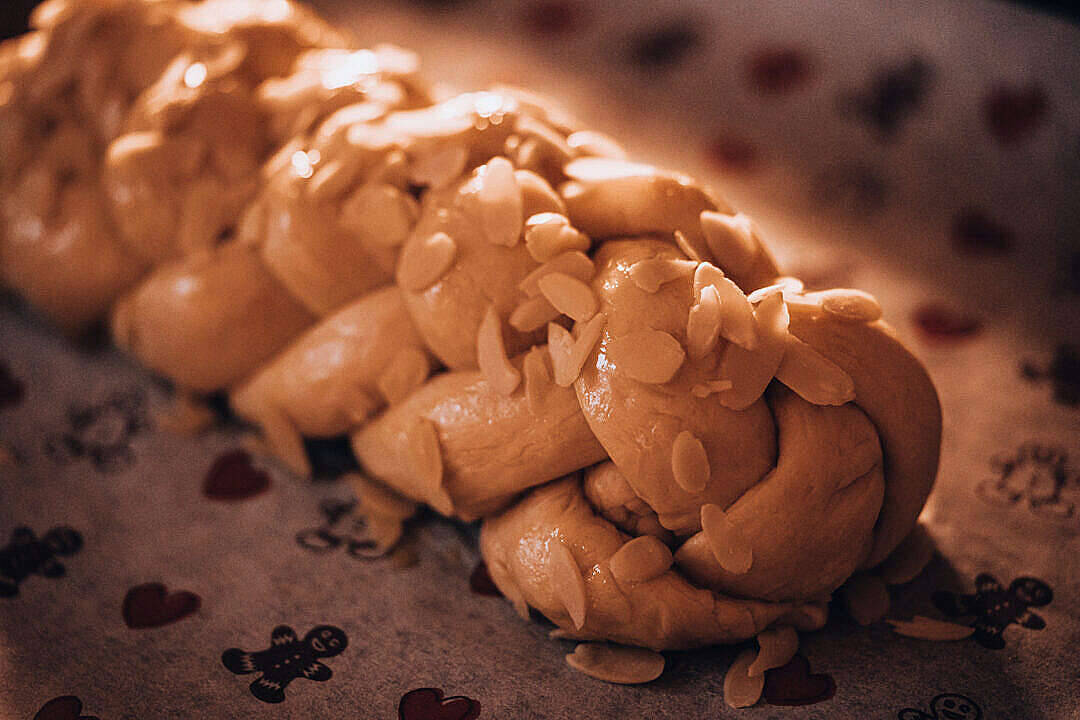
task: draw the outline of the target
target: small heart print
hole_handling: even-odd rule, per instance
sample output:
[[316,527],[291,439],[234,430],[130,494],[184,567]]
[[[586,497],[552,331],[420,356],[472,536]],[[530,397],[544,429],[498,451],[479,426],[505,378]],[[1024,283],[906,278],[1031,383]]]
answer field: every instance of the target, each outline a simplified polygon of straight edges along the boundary
[[254,467],[250,454],[243,450],[234,450],[224,454],[217,458],[206,475],[203,486],[204,495],[210,499],[231,501],[247,499],[268,490],[270,483],[270,477],[267,473]]
[[12,375],[10,369],[6,363],[0,360],[0,408],[17,405],[22,402],[25,394],[25,388],[23,382]]
[[766,701],[771,705],[792,706],[808,705],[827,701],[835,695],[836,687],[834,679],[829,674],[811,674],[809,662],[803,656],[796,654],[790,662],[779,668],[771,669],[766,672],[763,695]]
[[748,65],[748,75],[750,86],[761,94],[778,95],[789,93],[807,82],[812,74],[812,65],[806,54],[801,49],[790,47],[777,47],[760,50],[751,56]]
[[954,247],[959,250],[974,255],[1002,254],[1010,251],[1014,243],[1014,235],[1011,229],[997,222],[978,209],[966,209],[954,218],[951,236]]
[[186,591],[168,593],[165,585],[158,583],[148,583],[131,588],[126,595],[123,603],[122,614],[125,622],[130,628],[137,629],[160,627],[180,620],[198,610],[202,604],[199,595]]
[[46,703],[35,715],[33,720],[98,720],[97,716],[87,716],[81,715],[83,704],[78,697],[69,695],[54,698]]
[[913,318],[915,323],[925,336],[934,339],[948,340],[968,338],[976,335],[982,330],[982,322],[978,318],[960,313],[942,305],[931,303],[920,306],[915,310]]
[[480,716],[481,705],[478,701],[463,696],[443,697],[443,690],[435,688],[419,688],[404,694],[399,704],[399,720],[474,720]]
[[1045,90],[1037,83],[1031,83],[1021,86],[1002,85],[991,90],[984,100],[983,107],[985,121],[990,132],[1001,142],[1007,144],[1014,143],[1031,134],[1043,121],[1049,109],[1049,103]]

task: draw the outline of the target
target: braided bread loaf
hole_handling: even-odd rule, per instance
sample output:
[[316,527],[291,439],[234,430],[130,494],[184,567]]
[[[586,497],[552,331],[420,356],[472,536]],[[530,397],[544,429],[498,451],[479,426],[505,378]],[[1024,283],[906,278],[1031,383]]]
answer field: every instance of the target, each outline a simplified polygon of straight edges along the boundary
[[[824,604],[851,576],[868,577],[911,535],[936,473],[941,427],[938,399],[926,372],[883,321],[875,299],[854,289],[805,292],[799,280],[782,276],[751,222],[689,177],[626,161],[619,146],[602,134],[577,129],[565,113],[525,91],[501,87],[434,101],[417,74],[416,56],[388,45],[362,51],[310,13],[285,0],[53,0],[36,15],[37,32],[0,49],[4,152],[3,189],[2,280],[72,333],[108,315],[116,342],[186,393],[226,392],[235,411],[260,426],[272,449],[298,473],[310,473],[302,438],[347,435],[364,470],[408,500],[361,478],[356,487],[386,546],[396,541],[415,500],[462,520],[484,519],[480,546],[494,581],[522,614],[535,607],[571,637],[607,640],[659,650],[738,641],[766,632],[760,665],[785,655],[787,626],[807,630],[824,624]],[[598,675],[596,651],[573,660]],[[100,72],[123,78],[103,86]]]

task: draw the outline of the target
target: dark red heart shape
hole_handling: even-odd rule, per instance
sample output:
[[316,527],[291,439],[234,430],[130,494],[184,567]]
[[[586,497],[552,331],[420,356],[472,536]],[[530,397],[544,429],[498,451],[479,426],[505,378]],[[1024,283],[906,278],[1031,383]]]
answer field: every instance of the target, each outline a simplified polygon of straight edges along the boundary
[[796,47],[773,47],[759,50],[750,57],[748,64],[748,76],[751,87],[762,94],[779,95],[789,93],[807,82],[812,76],[812,65],[806,53]]
[[474,720],[480,716],[481,704],[477,701],[464,696],[443,697],[443,690],[435,688],[419,688],[404,694],[399,704],[399,720]]
[[920,305],[914,312],[913,320],[922,333],[926,336],[933,339],[959,339],[971,337],[976,335],[982,330],[982,321],[975,317],[960,313],[942,305],[931,303]]
[[1042,123],[1049,110],[1049,101],[1045,90],[1040,84],[1033,82],[1022,86],[999,85],[991,90],[983,101],[984,118],[989,131],[1001,142],[1007,144],[1016,142],[1029,134]]
[[501,598],[502,594],[490,576],[485,563],[481,560],[474,569],[470,576],[469,583],[471,591],[476,594]]
[[19,404],[23,400],[25,393],[25,388],[22,382],[11,374],[10,369],[4,361],[0,361],[0,408]]
[[168,593],[165,585],[158,583],[148,583],[131,588],[126,595],[123,603],[122,614],[125,622],[130,628],[137,629],[158,627],[178,621],[198,610],[202,604],[199,595],[186,591]]
[[1011,250],[1015,239],[1012,230],[989,217],[980,210],[972,208],[963,211],[954,218],[951,236],[955,248],[966,253],[977,255],[1002,254]]
[[210,499],[230,501],[248,499],[269,489],[270,481],[269,474],[254,467],[250,454],[243,450],[237,449],[226,453],[217,458],[207,473],[203,486],[203,494]]
[[796,654],[789,663],[779,668],[771,669],[766,672],[763,695],[768,704],[786,706],[796,706],[813,704],[827,701],[835,695],[836,687],[834,679],[829,674],[811,674],[809,662],[803,656]]
[[33,720],[98,720],[97,716],[86,716],[80,715],[83,705],[79,698],[70,695],[54,698],[46,703],[35,715]]

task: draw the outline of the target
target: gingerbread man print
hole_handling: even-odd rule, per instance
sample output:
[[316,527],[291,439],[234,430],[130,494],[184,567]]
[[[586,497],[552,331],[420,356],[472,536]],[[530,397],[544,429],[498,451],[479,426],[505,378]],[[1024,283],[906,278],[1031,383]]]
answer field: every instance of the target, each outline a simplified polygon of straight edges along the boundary
[[936,696],[931,702],[929,713],[913,708],[904,708],[898,715],[898,720],[981,720],[982,712],[978,705],[964,695],[949,693]]
[[324,625],[313,628],[301,641],[291,627],[282,625],[272,630],[271,647],[266,650],[250,653],[237,648],[227,649],[222,656],[222,661],[226,668],[235,674],[262,673],[250,686],[251,693],[259,700],[269,703],[279,703],[285,701],[285,688],[294,680],[300,678],[321,682],[331,679],[332,670],[319,659],[338,655],[347,647],[348,639],[344,631],[334,626]]
[[1021,577],[1014,580],[1006,590],[993,575],[984,573],[977,576],[975,581],[976,589],[973,594],[960,594],[949,592],[935,592],[932,598],[935,605],[944,613],[952,617],[963,616],[975,616],[972,625],[975,629],[974,638],[980,645],[989,649],[1001,649],[1005,647],[1003,632],[1012,623],[1033,630],[1041,630],[1046,627],[1046,622],[1029,608],[1047,606],[1054,596],[1051,589],[1044,581],[1030,577]]

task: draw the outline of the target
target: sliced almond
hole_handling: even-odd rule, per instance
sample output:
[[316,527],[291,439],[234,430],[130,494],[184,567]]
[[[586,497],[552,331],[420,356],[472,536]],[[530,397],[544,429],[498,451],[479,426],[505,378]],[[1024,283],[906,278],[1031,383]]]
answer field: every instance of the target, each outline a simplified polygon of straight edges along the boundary
[[493,304],[489,304],[478,330],[477,343],[477,356],[479,368],[492,388],[497,392],[505,396],[512,394],[521,381],[521,374],[509,361],[504,344],[502,330],[502,322]]
[[721,378],[733,382],[732,389],[719,393],[719,400],[726,407],[736,410],[742,410],[754,403],[761,396],[779,368],[787,345],[788,325],[789,318],[785,304],[781,295],[773,295],[760,303],[754,314],[759,343],[755,350],[747,350],[735,344],[728,345],[724,352],[720,367]]
[[845,603],[849,613],[857,623],[864,626],[869,625],[883,618],[889,609],[890,599],[886,585],[878,576],[863,573],[856,575],[848,579],[842,590]]
[[533,271],[522,280],[518,287],[529,297],[534,297],[540,294],[539,280],[546,275],[557,272],[569,275],[585,282],[589,282],[595,274],[595,266],[592,260],[581,251],[570,251],[561,254],[544,263]]
[[730,519],[720,506],[713,504],[704,504],[701,509],[701,520],[702,528],[711,550],[719,565],[727,572],[738,575],[748,573],[753,563],[753,551],[750,541],[745,535]]
[[798,649],[799,644],[797,631],[791,626],[783,626],[764,630],[756,636],[760,651],[748,670],[750,676],[763,675],[768,670],[784,666],[793,658]]
[[409,431],[409,456],[408,461],[411,474],[422,481],[427,490],[425,501],[444,516],[452,516],[454,512],[453,503],[443,486],[443,462],[437,429],[430,420],[420,417]]
[[554,386],[548,363],[548,353],[541,347],[535,346],[526,355],[523,362],[524,390],[530,410],[534,415],[538,413],[546,396]]
[[683,232],[676,230],[673,234],[674,239],[677,246],[683,253],[686,257],[695,262],[702,262],[704,259],[702,255],[689,239]]
[[710,263],[705,262],[698,265],[694,276],[695,300],[699,300],[703,288],[710,285],[716,289],[721,304],[721,335],[735,344],[748,350],[753,350],[757,345],[757,331],[754,316],[754,309],[741,289],[718,268]]
[[733,662],[726,673],[724,679],[724,700],[730,706],[736,708],[750,707],[757,703],[763,692],[765,679],[764,674],[756,675],[750,675],[749,669],[757,657],[757,650],[750,648],[740,653]]
[[516,245],[522,232],[524,222],[522,192],[514,173],[513,165],[505,157],[495,157],[477,171],[480,183],[478,195],[481,225],[487,240],[493,244],[509,247]]
[[684,430],[680,432],[673,443],[671,465],[674,478],[679,487],[688,493],[695,494],[703,491],[711,478],[711,471],[707,453],[702,443],[694,434]]
[[894,619],[885,619],[887,623],[893,627],[895,633],[909,637],[937,641],[955,641],[964,639],[974,634],[975,628],[971,626],[965,626],[917,615],[910,621]]
[[697,360],[703,358],[714,349],[719,338],[722,327],[722,305],[717,290],[712,284],[701,289],[699,300],[691,307],[688,318],[686,334],[687,340],[687,351],[691,358]]
[[550,539],[550,549],[551,585],[554,593],[559,599],[568,613],[575,628],[579,630],[585,625],[587,606],[586,589],[583,576],[571,550],[558,537]]
[[594,183],[630,177],[651,177],[659,173],[656,167],[649,165],[608,158],[594,157],[577,158],[569,163],[564,167],[564,172],[570,179],[585,183]]
[[339,216],[339,222],[344,229],[354,233],[364,240],[381,246],[396,247],[405,242],[419,214],[419,207],[412,197],[387,184],[376,184],[362,186],[343,203]]
[[788,334],[782,361],[776,372],[776,378],[808,402],[819,405],[840,405],[855,400],[855,392],[853,380],[844,370],[793,335]]
[[566,661],[569,666],[591,677],[607,682],[621,684],[639,684],[653,681],[662,674],[665,664],[664,656],[649,649],[617,646],[597,643],[582,643],[575,648],[574,652],[565,656]]
[[597,313],[592,319],[576,328],[578,335],[576,339],[564,328],[551,322],[548,327],[548,347],[554,373],[555,383],[561,387],[568,387],[576,381],[586,360],[592,352],[602,333],[606,318],[602,313]]
[[440,231],[428,237],[413,237],[405,246],[400,255],[396,271],[397,282],[403,289],[414,292],[421,292],[437,282],[452,266],[456,257],[457,247],[452,237]]
[[582,155],[605,158],[616,160],[626,160],[626,152],[613,138],[603,133],[585,130],[575,132],[568,136],[566,140],[568,146]]
[[352,487],[361,505],[371,512],[403,520],[413,517],[417,510],[417,504],[391,490],[385,486],[370,479],[359,473],[349,473],[343,477]]
[[415,184],[436,189],[448,186],[465,171],[468,155],[467,149],[459,145],[451,145],[438,148],[428,154],[418,158],[413,162],[409,172],[410,178]]
[[566,215],[566,207],[561,197],[542,176],[529,170],[517,169],[514,174],[522,191],[524,216],[529,217],[547,212]]
[[629,270],[630,277],[639,288],[649,293],[656,293],[666,283],[693,274],[698,264],[693,261],[674,258],[652,258],[634,263]]
[[932,560],[936,550],[934,542],[932,538],[921,524],[917,524],[913,530],[875,571],[887,585],[895,585],[904,584],[916,578]]
[[643,535],[627,542],[609,558],[609,565],[612,573],[618,581],[630,583],[645,582],[660,576],[672,566],[673,558],[669,548],[657,538],[649,535]]
[[800,606],[783,617],[785,622],[790,622],[797,630],[809,632],[819,629],[827,623],[829,611],[827,602],[809,603]]
[[881,306],[873,296],[863,291],[852,289],[832,289],[818,293],[821,298],[821,307],[827,314],[838,319],[851,322],[873,322],[881,318],[882,312]]
[[608,356],[627,376],[644,383],[653,384],[662,384],[671,380],[683,364],[685,357],[685,352],[677,339],[665,332],[652,329],[645,329],[632,332],[611,340],[608,344]]
[[591,633],[572,631],[562,628],[557,627],[548,632],[549,639],[558,640],[589,641],[597,639],[595,635]]
[[568,219],[560,213],[546,212],[531,216],[525,223],[525,240],[528,251],[535,261],[543,263],[563,253],[575,250],[585,252],[592,246],[589,239],[570,225]]
[[569,275],[557,272],[548,274],[539,279],[538,283],[541,293],[556,309],[578,322],[586,322],[594,316],[598,309],[598,302],[590,287],[580,280]]
[[759,243],[755,236],[754,227],[750,218],[742,213],[731,215],[710,211],[703,211],[700,216],[701,228],[708,246],[714,258],[728,272],[737,276],[751,269],[759,252]]
[[426,380],[431,369],[428,357],[423,351],[415,347],[404,347],[391,360],[376,381],[376,386],[388,404],[394,404],[401,401]]
[[308,197],[315,202],[326,202],[334,200],[344,194],[356,176],[359,169],[358,165],[341,158],[337,158],[326,162],[315,174],[307,185],[306,190]]
[[561,313],[543,295],[526,299],[513,310],[508,320],[509,324],[520,332],[527,333],[533,332],[559,317]]
[[691,390],[691,394],[695,397],[703,399],[712,394],[719,393],[732,388],[734,384],[729,380],[712,380],[694,385]]

